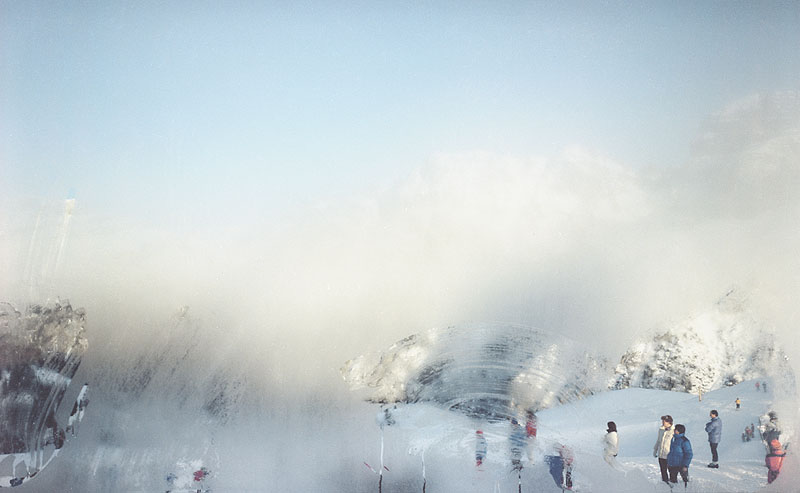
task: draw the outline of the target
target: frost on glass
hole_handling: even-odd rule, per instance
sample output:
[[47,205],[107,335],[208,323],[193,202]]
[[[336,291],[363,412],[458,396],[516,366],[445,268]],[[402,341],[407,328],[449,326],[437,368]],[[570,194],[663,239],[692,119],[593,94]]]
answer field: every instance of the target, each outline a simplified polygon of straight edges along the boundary
[[[523,456],[533,461],[535,442],[528,437],[535,434],[536,413],[607,389],[609,374],[605,362],[586,351],[582,345],[565,337],[525,326],[482,324],[431,330],[405,338],[384,351],[361,356],[347,362],[340,371],[352,390],[363,393],[367,401],[383,405],[375,418],[380,430],[380,463],[365,465],[378,476],[378,491],[382,491],[384,473],[390,474],[384,463],[384,439],[406,441],[408,453],[420,459],[422,484],[426,486],[426,455],[449,457],[455,463],[472,454],[478,467],[491,467],[485,478],[497,488],[508,479],[504,464],[512,466],[521,489]],[[545,447],[564,447],[550,436]],[[405,438],[401,438],[389,430],[401,431]],[[458,482],[452,477],[447,484]]]
[[57,303],[47,306],[32,305],[22,313],[10,304],[0,302],[0,487],[18,486],[33,478],[58,455],[69,438],[74,437],[88,401],[88,385],[82,386],[68,416],[64,419],[63,400],[87,347],[85,332],[85,313],[81,310],[75,310],[67,303]]
[[565,337],[524,326],[479,325],[430,330],[407,337],[380,353],[361,356],[347,362],[341,372],[352,390],[366,390],[366,400],[378,403],[431,403],[443,409],[493,421],[517,417],[524,411],[546,409],[605,389],[609,382],[604,363],[590,354],[579,344]]

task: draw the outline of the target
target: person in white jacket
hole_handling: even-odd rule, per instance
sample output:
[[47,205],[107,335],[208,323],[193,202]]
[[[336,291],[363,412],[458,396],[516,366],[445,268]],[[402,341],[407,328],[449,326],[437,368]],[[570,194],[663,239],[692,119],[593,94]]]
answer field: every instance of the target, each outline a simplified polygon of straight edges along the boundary
[[619,443],[617,430],[615,422],[611,421],[607,423],[607,432],[604,438],[604,458],[606,462],[615,467],[616,465],[616,456],[618,455],[619,447]]
[[659,459],[658,460],[662,477],[662,481],[669,484],[669,478],[667,464],[667,457],[669,453],[671,441],[674,433],[673,422],[673,418],[669,415],[661,416],[662,426],[659,428],[657,440],[654,446],[653,456]]

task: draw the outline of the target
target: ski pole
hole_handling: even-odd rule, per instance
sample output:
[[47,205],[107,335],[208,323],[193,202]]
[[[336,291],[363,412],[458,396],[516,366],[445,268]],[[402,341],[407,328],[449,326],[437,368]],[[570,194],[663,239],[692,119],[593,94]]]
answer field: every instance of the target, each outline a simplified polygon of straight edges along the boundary
[[423,447],[421,458],[422,456],[422,470],[423,482],[422,493],[426,493],[426,473],[425,468],[424,453],[424,449]]
[[381,447],[380,456],[381,468],[379,469],[380,473],[379,482],[379,493],[381,493],[382,489],[382,480],[384,464],[384,436],[383,427],[381,427]]

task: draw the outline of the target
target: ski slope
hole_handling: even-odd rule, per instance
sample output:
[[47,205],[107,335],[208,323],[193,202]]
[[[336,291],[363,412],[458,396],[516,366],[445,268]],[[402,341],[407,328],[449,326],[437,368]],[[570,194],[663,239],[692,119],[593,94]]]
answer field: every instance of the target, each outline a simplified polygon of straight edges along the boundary
[[[753,423],[757,426],[759,417],[775,407],[773,392],[756,391],[753,380],[717,390],[704,395],[701,403],[696,395],[658,390],[632,389],[609,391],[539,412],[538,436],[519,479],[511,468],[508,437],[511,425],[505,421],[490,423],[445,410],[429,404],[410,404],[389,408],[396,424],[384,427],[385,462],[391,468],[400,463],[407,464],[410,458],[419,464],[419,490],[406,476],[401,484],[393,483],[393,473],[387,471],[383,480],[383,491],[421,491],[423,451],[425,463],[426,492],[447,491],[519,491],[560,492],[545,462],[546,455],[554,455],[554,445],[565,444],[572,448],[576,456],[573,477],[575,490],[591,492],[627,492],[668,491],[669,487],[661,482],[658,463],[652,454],[661,415],[668,414],[685,426],[694,451],[688,488],[689,492],[753,492],[766,487],[765,449],[758,437],[750,442],[742,442],[741,435],[745,427]],[[704,427],[711,409],[717,409],[723,422],[723,436],[719,447],[720,469],[706,468],[711,456]],[[620,447],[617,469],[610,467],[602,458],[602,443],[607,421],[615,421],[619,430]],[[482,429],[488,441],[488,454],[482,466],[476,468],[474,460],[475,429]],[[787,470],[793,467],[794,458],[790,453],[782,474],[766,491],[796,491]],[[788,442],[792,433],[785,425],[781,441]],[[734,402],[739,396],[743,406],[737,412]],[[402,457],[404,446],[411,457]]]

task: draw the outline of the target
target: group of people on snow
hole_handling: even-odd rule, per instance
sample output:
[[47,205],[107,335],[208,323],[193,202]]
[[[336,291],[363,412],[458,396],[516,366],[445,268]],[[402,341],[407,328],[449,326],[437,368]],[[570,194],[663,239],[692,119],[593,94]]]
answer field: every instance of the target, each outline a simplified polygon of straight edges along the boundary
[[686,430],[684,424],[675,424],[671,415],[665,415],[661,417],[662,424],[659,429],[653,453],[654,457],[658,458],[662,481],[670,485],[676,484],[679,473],[685,485],[689,482],[688,469],[693,457],[693,452],[690,440],[685,435]]
[[[686,427],[682,424],[675,424],[672,415],[662,415],[661,420],[661,425],[658,430],[656,441],[653,448],[653,456],[658,459],[661,476],[661,480],[671,486],[676,485],[679,474],[686,487],[689,480],[689,467],[694,456],[691,442],[686,435]],[[718,468],[718,446],[721,437],[722,423],[717,410],[711,410],[709,414],[710,420],[705,426],[712,455],[712,462],[708,464],[708,468]],[[618,444],[616,435],[613,440]],[[613,423],[609,422],[610,429]],[[612,441],[607,438],[607,442]]]
[[[533,457],[533,439],[535,439],[537,434],[537,418],[534,412],[529,410],[526,414],[526,422],[524,428],[517,418],[510,418],[511,430],[509,436],[509,440],[512,464],[515,469],[522,469],[522,453],[525,452],[531,462]],[[481,466],[486,456],[487,450],[487,442],[482,430],[476,430],[476,440],[475,457],[477,466]]]
[[[532,410],[527,410],[524,426],[516,417],[510,418],[509,447],[512,469],[520,473],[523,468],[522,457],[523,452],[527,455],[528,461],[533,462],[535,441],[538,427],[536,413]],[[559,443],[555,445],[555,450],[558,455],[546,456],[545,461],[550,467],[550,471],[558,485],[563,489],[568,490],[572,489],[572,469],[574,461],[574,454],[568,446]],[[475,430],[475,456],[476,466],[481,466],[486,458],[488,447],[486,438],[482,430]],[[616,435],[616,426],[610,421],[609,432],[613,426],[613,431]],[[617,453],[615,448],[613,455]]]
[[[209,491],[205,486],[205,481],[210,478],[211,474],[210,470],[203,466],[192,472],[193,484],[192,490],[199,493]],[[172,489],[177,487],[182,489],[189,485],[180,483],[181,478],[176,473],[169,473],[165,478],[165,479],[170,488],[165,493],[170,493]]]
[[[662,481],[672,486],[677,483],[679,473],[686,487],[689,480],[688,470],[693,457],[691,442],[686,435],[685,424],[675,424],[671,415],[665,415],[661,417],[662,424],[659,429],[653,452],[654,457],[658,458]],[[708,464],[708,468],[718,468],[718,447],[721,437],[722,423],[717,410],[711,410],[709,414],[711,419],[705,426],[712,457],[712,462]]]
[[753,422],[748,426],[746,426],[744,431],[742,434],[742,440],[743,442],[747,442],[751,441],[754,437],[754,433],[755,429]]
[[[680,424],[673,425],[673,418],[669,415],[661,416],[662,424],[659,430],[653,453],[658,459],[661,472],[662,480],[671,486],[676,482],[679,473],[686,486],[688,482],[688,469],[693,456],[690,440],[685,436],[685,426]],[[772,483],[778,476],[786,453],[778,439],[781,432],[776,413],[772,410],[761,422],[759,430],[767,451],[765,462],[768,469],[768,483]],[[718,446],[721,440],[722,428],[722,422],[716,409],[709,412],[710,421],[706,423],[705,427],[712,456],[712,461],[708,464],[708,468],[719,468]],[[755,426],[753,424],[745,429],[742,440],[747,441],[754,437]]]
[[[653,454],[658,460],[662,481],[673,487],[680,477],[686,486],[689,481],[689,467],[694,456],[691,442],[686,435],[686,427],[682,424],[675,424],[671,415],[663,415],[653,450]],[[786,453],[779,440],[781,432],[776,413],[771,411],[761,419],[758,429],[762,440],[766,447],[766,465],[768,469],[768,483],[773,482],[778,476]],[[510,419],[511,427],[509,438],[512,467],[517,470],[522,470],[522,453],[526,452],[530,461],[533,457],[531,444],[537,435],[537,420],[534,412],[528,411],[525,426],[515,418]],[[706,467],[719,469],[719,445],[722,435],[722,421],[717,410],[713,408],[709,413],[709,420],[705,425],[712,460]],[[609,421],[602,441],[604,460],[613,467],[617,467],[616,458],[619,452],[619,438],[616,422]],[[557,459],[563,476],[562,487],[571,487],[571,476],[574,456],[569,448],[559,443],[556,448],[559,455],[548,459]],[[487,441],[482,430],[476,430],[475,457],[476,465],[481,466],[486,458],[487,450]],[[756,426],[751,424],[742,435],[742,441],[750,441],[754,436]],[[737,397],[737,410],[740,403]]]
[[772,483],[779,475],[786,453],[779,440],[781,431],[777,415],[774,411],[771,411],[760,420],[759,430],[766,449],[765,465],[768,469],[768,483]]

